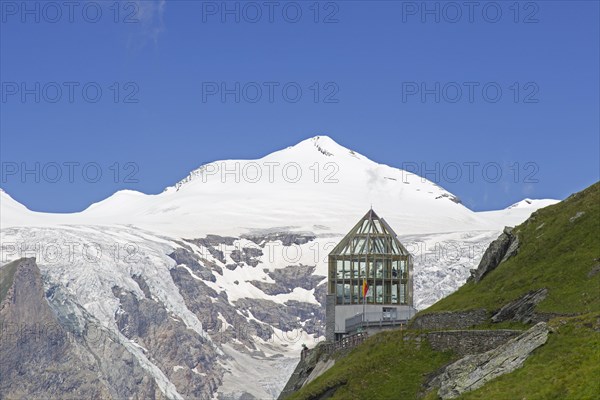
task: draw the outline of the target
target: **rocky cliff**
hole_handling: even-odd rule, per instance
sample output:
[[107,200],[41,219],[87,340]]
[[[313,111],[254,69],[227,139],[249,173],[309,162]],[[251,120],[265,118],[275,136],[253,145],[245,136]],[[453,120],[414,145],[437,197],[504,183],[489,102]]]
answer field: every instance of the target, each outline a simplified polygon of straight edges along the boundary
[[33,257],[15,261],[3,267],[0,272],[5,277],[14,268],[10,285],[0,305],[1,340],[0,345],[0,398],[60,398],[66,395],[73,398],[90,398],[109,399],[113,398],[160,399],[164,398],[155,381],[139,362],[109,333],[96,324],[90,323],[82,326],[70,324],[54,311],[45,296],[40,272]]

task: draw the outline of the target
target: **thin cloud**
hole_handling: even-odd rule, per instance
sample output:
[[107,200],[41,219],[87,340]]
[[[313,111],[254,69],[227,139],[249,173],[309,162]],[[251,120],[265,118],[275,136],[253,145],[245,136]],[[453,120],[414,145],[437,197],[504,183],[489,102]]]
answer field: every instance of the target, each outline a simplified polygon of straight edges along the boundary
[[157,45],[161,34],[166,30],[164,19],[164,15],[166,7],[166,0],[135,0],[134,3],[136,7],[135,19],[137,19],[137,29],[130,41],[131,46],[140,48],[145,46],[148,42],[152,42],[155,45]]

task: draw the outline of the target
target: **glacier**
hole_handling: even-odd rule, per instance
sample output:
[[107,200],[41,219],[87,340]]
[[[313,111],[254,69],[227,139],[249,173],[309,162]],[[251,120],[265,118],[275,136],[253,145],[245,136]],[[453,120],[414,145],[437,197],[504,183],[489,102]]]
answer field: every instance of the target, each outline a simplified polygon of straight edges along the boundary
[[[198,385],[197,398],[276,398],[297,363],[302,343],[311,346],[323,339],[324,307],[328,253],[370,206],[386,219],[415,259],[415,308],[423,309],[456,290],[468,278],[470,269],[476,268],[485,248],[507,226],[517,225],[537,209],[558,202],[551,199],[521,201],[501,211],[473,212],[459,202],[458,198],[433,182],[399,169],[377,163],[320,135],[256,160],[224,160],[206,164],[191,172],[186,178],[154,196],[128,190],[121,191],[79,213],[59,214],[32,212],[0,190],[0,255],[2,265],[22,257],[35,257],[43,277],[49,303],[76,326],[83,326],[90,318],[112,333],[156,382],[164,397],[180,399],[186,385]],[[204,344],[202,349],[211,355],[200,362],[164,352],[162,340],[138,328],[142,305],[169,315],[168,332],[188,332]]]

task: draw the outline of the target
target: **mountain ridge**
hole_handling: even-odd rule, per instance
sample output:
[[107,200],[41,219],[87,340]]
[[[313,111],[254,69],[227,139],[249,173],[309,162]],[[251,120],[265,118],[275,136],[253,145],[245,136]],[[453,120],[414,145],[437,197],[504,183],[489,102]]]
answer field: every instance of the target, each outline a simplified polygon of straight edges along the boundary
[[[202,226],[206,233],[237,234],[245,233],[250,229],[268,229],[278,225],[277,220],[290,219],[302,230],[345,232],[350,227],[343,216],[361,214],[369,207],[375,207],[400,232],[410,234],[448,231],[500,229],[504,226],[519,222],[538,207],[557,201],[549,199],[537,200],[527,205],[516,203],[503,210],[487,212],[474,212],[460,203],[457,197],[437,184],[406,171],[373,161],[355,151],[343,147],[327,136],[317,136],[254,160],[221,160],[206,164],[194,170],[186,177],[158,194],[148,194],[128,189],[119,191],[77,213],[55,214],[30,211],[3,191],[0,195],[4,226],[25,226],[67,224],[90,224],[95,225],[128,224],[159,232],[182,236],[198,233],[197,226]],[[320,230],[313,225],[321,225],[329,228]]]

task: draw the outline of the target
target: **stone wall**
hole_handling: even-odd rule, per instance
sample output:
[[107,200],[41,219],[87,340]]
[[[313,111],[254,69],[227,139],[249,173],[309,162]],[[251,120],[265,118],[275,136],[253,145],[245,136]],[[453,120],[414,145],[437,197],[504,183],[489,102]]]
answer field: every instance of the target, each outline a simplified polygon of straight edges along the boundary
[[474,310],[458,312],[443,312],[418,315],[410,325],[409,328],[419,330],[463,329],[482,324],[488,322],[489,318],[487,311],[484,309],[477,309],[479,310]]
[[540,322],[533,327],[493,349],[479,354],[468,355],[447,366],[436,376],[424,385],[428,390],[437,389],[438,398],[443,400],[454,399],[469,391],[475,390],[501,375],[507,374],[521,367],[525,361],[534,350],[546,343],[548,338],[549,330],[545,322]]
[[451,350],[456,354],[460,356],[464,356],[468,354],[475,354],[485,352],[501,345],[505,343],[512,338],[516,337],[524,332],[516,330],[458,330],[456,331],[449,331],[429,332],[423,335],[429,342],[432,348],[437,351],[446,351]]

